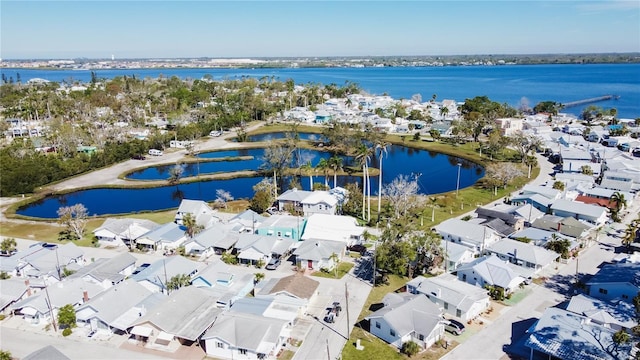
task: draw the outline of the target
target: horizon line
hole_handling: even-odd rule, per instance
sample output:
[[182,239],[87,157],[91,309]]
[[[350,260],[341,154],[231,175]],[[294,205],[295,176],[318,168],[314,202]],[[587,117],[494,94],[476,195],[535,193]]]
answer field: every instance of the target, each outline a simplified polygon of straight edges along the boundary
[[107,60],[111,61],[124,60],[183,60],[206,59],[271,59],[275,60],[314,59],[366,58],[437,58],[442,57],[446,58],[457,57],[466,57],[481,56],[488,57],[511,56],[521,57],[524,56],[564,56],[573,55],[577,56],[598,55],[633,55],[640,56],[640,51],[634,51],[630,52],[591,52],[569,53],[497,53],[475,54],[433,55],[337,55],[315,56],[311,55],[307,56],[303,55],[297,56],[194,56],[174,57],[166,56],[144,57],[124,57],[111,59],[113,57],[87,57],[83,56],[67,57],[42,57],[20,58],[0,58],[0,62],[11,61],[60,60]]

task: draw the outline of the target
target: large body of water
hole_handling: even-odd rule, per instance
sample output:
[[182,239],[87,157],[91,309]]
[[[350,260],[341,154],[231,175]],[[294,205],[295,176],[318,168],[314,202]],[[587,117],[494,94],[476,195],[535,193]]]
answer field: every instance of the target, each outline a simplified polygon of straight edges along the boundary
[[[225,180],[215,180],[171,186],[167,186],[145,189],[92,189],[79,191],[63,195],[54,195],[22,208],[16,212],[21,215],[52,219],[57,217],[57,210],[61,207],[81,203],[86,207],[91,215],[107,215],[168,209],[178,207],[182,198],[203,200],[210,202],[216,199],[216,190],[221,189],[228,191],[235,198],[251,198],[253,194],[252,187],[263,178],[250,177]],[[472,185],[485,174],[483,168],[476,164],[456,157],[423,150],[409,148],[392,144],[383,158],[383,184],[388,184],[399,175],[417,177],[420,194],[435,194],[455,190],[458,185],[458,169],[459,171],[459,188],[464,188]],[[207,158],[245,156],[253,156],[253,160],[243,160],[201,163],[185,166],[185,176],[196,176],[199,167],[199,174],[243,170],[255,170],[262,162],[263,149],[243,149],[203,153],[200,157]],[[173,165],[152,167],[132,174],[128,178],[142,180],[167,179],[169,170]],[[301,156],[315,164],[322,158],[329,158],[329,153],[317,151],[303,150]],[[356,182],[361,184],[363,178],[352,176],[339,176],[337,186],[343,186],[347,183]],[[378,177],[371,177],[371,194],[377,194],[378,186]],[[304,175],[299,181],[304,190],[310,190],[309,177]],[[313,181],[323,183],[325,179],[322,173],[315,173]],[[378,168],[379,158],[373,157],[370,166]],[[333,187],[333,177],[329,171],[328,182]],[[349,165],[352,159],[346,157],[344,165]]]
[[[428,101],[435,93],[438,100],[451,99],[462,101],[467,98],[486,95],[492,100],[518,107],[522,98],[526,98],[532,108],[537,102],[550,100],[563,103],[610,94],[621,96],[618,100],[603,101],[595,104],[604,108],[617,108],[619,118],[640,118],[640,64],[606,64],[564,65],[455,66],[445,67],[320,68],[280,69],[131,69],[94,70],[98,77],[108,79],[122,75],[154,78],[160,76],[198,79],[208,74],[217,80],[247,76],[256,78],[271,77],[282,81],[293,79],[296,84],[332,84],[342,85],[347,81],[355,83],[369,93],[379,95],[385,93],[395,98],[409,99],[415,94],[421,94],[423,101]],[[53,81],[76,80],[89,82],[92,74],[87,70],[59,70],[1,69],[5,75],[16,79],[18,72],[23,82],[33,78],[42,78]],[[564,109],[566,113],[579,114],[586,105]]]

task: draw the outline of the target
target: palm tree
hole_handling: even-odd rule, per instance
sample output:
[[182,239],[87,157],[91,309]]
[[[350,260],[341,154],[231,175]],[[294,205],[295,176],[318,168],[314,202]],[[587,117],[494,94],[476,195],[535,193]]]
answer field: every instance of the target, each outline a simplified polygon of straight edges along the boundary
[[337,277],[338,264],[340,263],[340,257],[335,252],[330,255],[329,260],[333,260],[334,276],[336,279]]
[[623,237],[621,240],[622,240],[622,245],[627,246],[628,249],[635,240],[637,231],[638,231],[638,227],[631,223],[632,224],[628,224]]
[[324,184],[328,189],[328,181],[329,163],[327,159],[323,158],[322,158],[315,167],[316,171],[321,171],[324,175]]
[[313,189],[313,173],[314,169],[312,164],[311,161],[309,161],[301,166],[300,165],[300,170],[305,174],[309,176],[310,191],[314,190]]
[[379,155],[379,179],[378,200],[378,217],[380,216],[381,210],[381,204],[382,182],[382,163],[383,157],[387,154],[387,150],[388,144],[384,143],[381,143],[376,145],[376,150],[380,151],[379,152],[378,157]]
[[334,174],[334,189],[337,185],[337,172],[343,170],[343,158],[339,156],[332,156],[328,161],[328,166],[333,170]]
[[611,216],[614,221],[618,222],[620,221],[619,214],[622,209],[622,208],[627,206],[627,202],[623,194],[619,192],[614,192],[609,200],[614,203],[614,208],[611,209]]
[[367,146],[362,142],[357,150],[356,159],[362,167],[363,171],[363,201],[362,216],[363,220],[368,220],[365,214],[365,203],[367,196],[367,190],[368,188],[369,200],[368,212],[370,217],[370,188],[369,179],[368,164],[370,160],[372,149]]
[[196,218],[190,213],[186,213],[182,219],[183,225],[185,228],[185,232],[189,238],[192,238],[197,234],[205,228],[201,225],[197,224]]

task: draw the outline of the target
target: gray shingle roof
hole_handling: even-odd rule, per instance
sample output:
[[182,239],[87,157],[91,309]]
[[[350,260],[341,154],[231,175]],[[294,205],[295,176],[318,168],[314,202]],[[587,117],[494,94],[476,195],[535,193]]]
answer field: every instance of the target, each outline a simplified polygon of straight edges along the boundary
[[194,341],[204,333],[206,329],[210,327],[218,315],[222,311],[216,307],[216,303],[204,290],[191,286],[187,286],[179,289],[171,293],[167,299],[152,309],[145,315],[138,319],[133,325],[138,325],[148,322],[153,324],[165,332],[187,340]]
[[86,266],[80,268],[73,274],[68,277],[71,278],[75,278],[82,277],[86,275],[90,275],[100,281],[108,279],[115,283],[123,280],[125,276],[121,272],[130,266],[135,265],[136,259],[134,256],[127,252],[118,255],[112,258],[101,258]]
[[298,259],[318,261],[329,259],[333,254],[341,255],[346,246],[344,242],[338,241],[307,239],[301,243],[301,244],[293,253]]
[[483,278],[486,283],[504,288],[510,288],[511,283],[518,278],[521,278],[520,275],[516,274],[506,263],[493,255],[476,259],[472,263],[463,264],[457,269],[459,272],[468,269],[472,269],[477,274]]
[[418,292],[439,298],[463,311],[468,311],[476,302],[488,299],[487,291],[478,287],[459,280],[453,274],[444,274],[430,278],[419,276],[406,283],[416,288]]
[[565,199],[558,199],[553,202],[550,207],[553,210],[563,211],[565,212],[574,213],[591,217],[597,218],[607,211],[605,208],[599,206],[587,204],[582,203]]
[[59,350],[52,345],[49,345],[44,347],[29,354],[22,359],[25,360],[72,360],[68,357]]
[[248,314],[233,312],[226,312],[218,316],[212,327],[206,332],[202,338],[204,340],[217,338],[221,339],[235,347],[250,350],[257,353],[267,353],[273,345],[278,343],[280,335],[286,326],[286,321]]
[[489,251],[504,255],[509,256],[534,264],[544,266],[552,262],[561,255],[555,252],[530,243],[526,243],[515,240],[505,238],[487,247]]
[[286,292],[295,296],[301,299],[305,299],[309,300],[315,293],[320,283],[319,282],[296,272],[295,274],[278,279],[270,279],[264,286],[259,293],[261,295],[273,295],[282,292]]
[[183,274],[192,275],[199,269],[205,266],[201,263],[192,261],[181,256],[176,255],[163,258],[156,261],[146,268],[133,276],[131,278],[138,282],[146,280],[164,289],[164,283],[174,276]]
[[397,333],[400,338],[415,331],[416,332],[425,335],[429,335],[436,327],[442,319],[440,309],[433,303],[423,295],[417,295],[407,294],[401,295],[390,293],[383,299],[384,307],[366,317],[368,320],[379,318],[383,318]]

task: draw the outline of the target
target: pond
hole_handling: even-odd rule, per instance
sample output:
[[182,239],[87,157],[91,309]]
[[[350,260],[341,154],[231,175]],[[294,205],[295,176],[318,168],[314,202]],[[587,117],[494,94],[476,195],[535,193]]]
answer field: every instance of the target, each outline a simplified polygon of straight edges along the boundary
[[[101,188],[78,191],[63,195],[52,195],[17,210],[18,214],[27,216],[52,219],[57,217],[57,210],[61,207],[81,203],[86,207],[91,215],[111,215],[168,209],[177,207],[182,198],[203,200],[209,202],[216,199],[216,190],[221,189],[228,191],[235,199],[250,198],[254,195],[252,188],[262,177],[246,177],[224,180],[211,180],[173,186],[164,186],[146,189],[110,189]],[[410,148],[398,145],[391,145],[383,159],[383,184],[388,184],[399,175],[417,176],[421,194],[434,194],[456,190],[459,169],[460,170],[459,187],[461,189],[472,185],[484,175],[484,169],[475,163],[452,156],[429,151]],[[244,170],[254,170],[262,164],[263,149],[240,149],[211,152],[199,154],[204,159],[244,156],[253,156],[251,160],[208,162],[199,163],[200,174]],[[174,165],[166,165],[147,169],[131,174],[129,178],[139,180],[168,179],[168,170]],[[310,150],[301,150],[301,157],[310,159],[314,165],[323,157],[327,158],[331,155],[325,152]],[[362,178],[354,176],[339,176],[337,185],[342,186],[350,182],[362,183]],[[185,165],[185,176],[196,176],[198,164]],[[371,177],[371,195],[378,193],[378,177]],[[304,190],[309,190],[309,176],[303,176],[298,180]],[[313,182],[325,182],[323,175],[317,172],[313,177]],[[370,167],[379,167],[379,159],[373,156]],[[345,166],[352,164],[354,159],[345,158]],[[333,187],[333,177],[330,172],[327,181]]]
[[[290,132],[273,132],[271,133],[267,133],[251,135],[247,136],[247,141],[252,142],[268,141],[272,140],[283,139],[295,136]],[[301,140],[316,141],[320,141],[324,139],[324,136],[321,134],[311,133],[299,132],[297,137]]]

